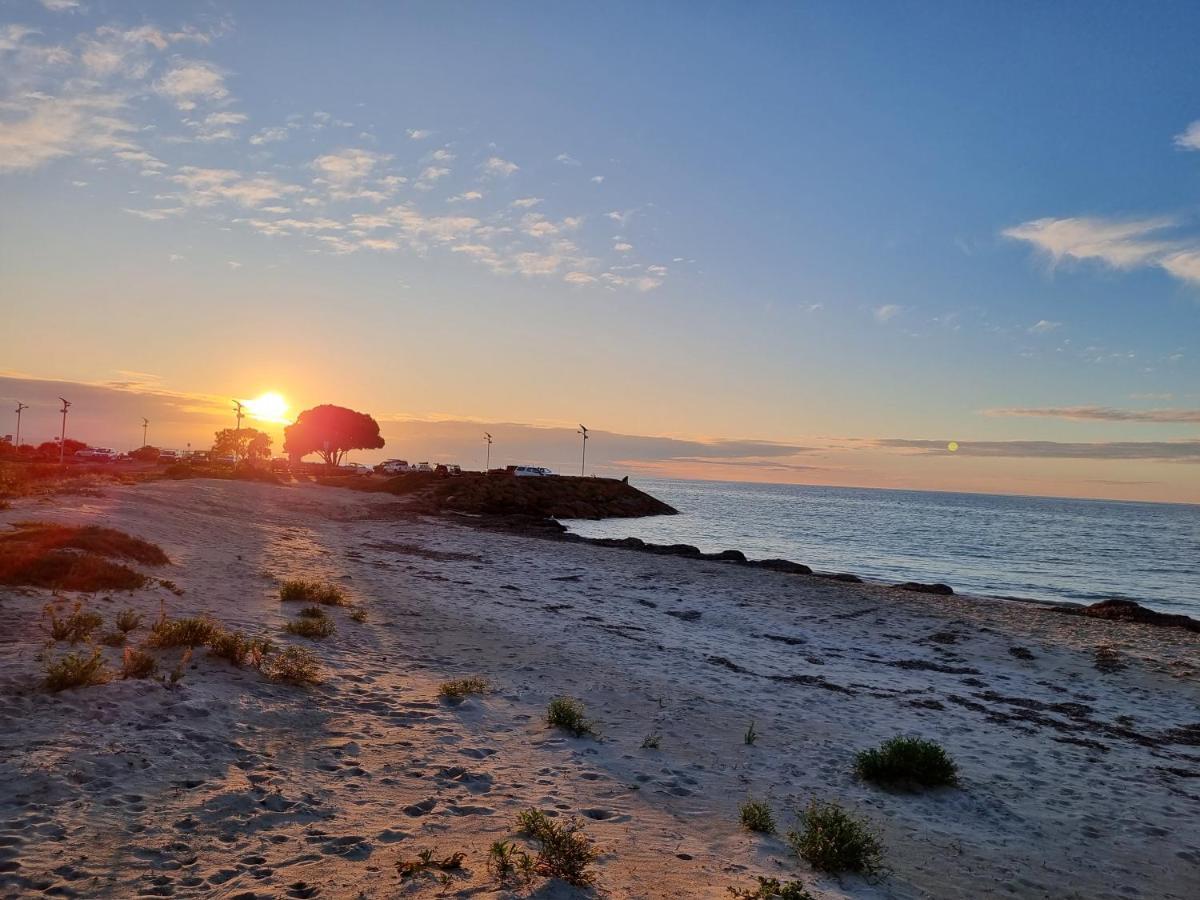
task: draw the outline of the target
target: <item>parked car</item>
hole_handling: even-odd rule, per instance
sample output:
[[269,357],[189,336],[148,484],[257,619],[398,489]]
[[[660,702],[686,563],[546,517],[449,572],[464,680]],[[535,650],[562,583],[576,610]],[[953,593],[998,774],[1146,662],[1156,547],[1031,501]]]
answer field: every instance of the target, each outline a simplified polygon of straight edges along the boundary
[[178,462],[180,459],[180,455],[178,451],[172,450],[161,450],[157,461],[161,464],[170,464]]
[[420,462],[412,469],[419,472],[433,472],[433,467],[427,462]]
[[372,474],[372,469],[362,464],[353,462],[344,464],[338,467],[338,473],[352,475],[366,475],[368,476]]
[[375,466],[375,471],[382,474],[391,475],[402,474],[412,470],[409,464],[406,460],[396,459],[389,459]]
[[79,460],[84,460],[94,462],[112,462],[116,461],[118,455],[114,450],[107,448],[86,448],[75,453],[75,458]]
[[545,477],[555,474],[548,468],[522,465],[508,467],[509,474],[519,477]]

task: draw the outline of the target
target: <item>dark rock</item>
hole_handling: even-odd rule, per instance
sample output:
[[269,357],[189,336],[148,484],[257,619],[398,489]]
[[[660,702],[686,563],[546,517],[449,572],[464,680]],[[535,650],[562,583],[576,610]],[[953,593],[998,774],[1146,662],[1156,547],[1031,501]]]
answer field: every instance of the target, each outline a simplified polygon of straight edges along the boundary
[[1133,601],[1117,599],[1110,599],[1095,603],[1085,607],[1056,607],[1053,611],[1064,614],[1086,616],[1086,617],[1145,624],[1164,627],[1178,627],[1194,632],[1200,632],[1200,620],[1185,615],[1163,613],[1148,609]]
[[667,614],[684,621],[695,621],[700,619],[702,614],[699,610],[684,610],[682,611],[668,611]]
[[953,590],[949,585],[941,583],[935,583],[929,584],[914,582],[905,582],[894,586],[899,589],[908,591],[946,596],[955,594]]
[[862,579],[854,574],[848,573],[815,573],[816,577],[847,583],[862,583]]
[[692,545],[682,544],[662,545],[649,543],[643,548],[648,552],[658,555],[672,555],[693,558],[701,558],[703,555],[699,549]]
[[726,550],[717,553],[707,554],[705,558],[717,561],[728,561],[745,563],[747,559],[744,553],[738,550]]
[[812,569],[808,566],[785,559],[773,558],[753,561],[751,564],[758,567],[776,571],[794,574],[812,574]]

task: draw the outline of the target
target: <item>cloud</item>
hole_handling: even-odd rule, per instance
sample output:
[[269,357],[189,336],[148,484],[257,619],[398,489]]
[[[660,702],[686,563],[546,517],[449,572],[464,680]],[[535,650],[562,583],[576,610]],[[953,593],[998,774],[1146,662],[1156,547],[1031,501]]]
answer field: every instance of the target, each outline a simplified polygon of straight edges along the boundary
[[178,197],[188,206],[207,207],[223,202],[230,202],[245,207],[258,207],[269,201],[300,192],[300,188],[268,176],[244,176],[235,171],[184,166],[170,180],[183,186],[184,190]]
[[223,101],[229,94],[224,82],[224,74],[214,66],[204,61],[186,61],[178,63],[156,83],[155,88],[159,94],[174,101],[177,107],[182,110],[194,109],[197,101]]
[[482,199],[484,195],[478,191],[468,191],[454,196],[450,197],[447,202],[451,203],[472,201],[476,201]]
[[1143,267],[1159,267],[1178,279],[1200,284],[1200,247],[1193,238],[1164,238],[1162,232],[1179,227],[1180,222],[1173,217],[1165,217],[1125,220],[1080,217],[1062,219],[1044,218],[1031,221],[1002,231],[1004,236],[1031,244],[1057,264],[1066,259],[1081,261],[1097,261],[1114,269],[1127,270]]
[[1063,324],[1060,322],[1042,319],[1029,327],[1027,331],[1033,334],[1046,334],[1056,330]]
[[433,131],[425,129],[408,129],[407,134],[410,139],[418,141],[427,139],[433,135]]
[[1071,407],[1019,408],[1000,408],[984,410],[985,415],[996,417],[1024,417],[1053,418],[1077,421],[1085,421],[1200,424],[1200,409],[1161,409],[1141,410],[1094,406],[1076,406]]
[[1185,130],[1174,138],[1174,144],[1181,149],[1190,150],[1200,150],[1200,119],[1190,123]]
[[336,185],[346,185],[369,176],[376,166],[390,157],[365,150],[349,148],[315,158],[312,164],[322,177]]
[[499,157],[492,156],[481,166],[485,175],[501,177],[507,177],[519,170],[519,166],[513,162],[505,160]]
[[[137,129],[122,116],[127,105],[125,95],[83,91],[63,96],[27,96],[19,104],[0,104],[0,172],[33,170],[53,160],[71,156],[98,154],[119,149],[138,149],[131,136]],[[8,115],[15,110],[16,116]]]
[[588,285],[596,282],[597,278],[584,272],[577,271],[573,271],[566,274],[563,280],[567,283],[575,285]]
[[873,309],[872,313],[876,321],[881,324],[889,322],[903,311],[903,307],[895,304],[884,304]]
[[555,157],[555,161],[565,165],[574,166],[578,166],[582,163],[565,153],[562,153]]
[[517,208],[528,209],[540,204],[543,202],[542,198],[534,197],[525,197],[514,200],[510,205]]
[[590,181],[597,184],[603,183],[605,176],[601,175],[595,175],[590,178]]
[[620,253],[628,253],[634,249],[632,244],[625,242],[618,242],[613,245],[614,250]]
[[261,130],[249,138],[249,143],[256,146],[285,140],[289,134],[289,130],[284,127],[268,127]]
[[48,10],[52,12],[71,12],[79,9],[81,5],[79,0],[40,0],[41,5]]
[[[1200,463],[1200,440],[1133,442],[1108,442],[1080,443],[1014,440],[1001,441],[958,442],[954,455],[997,458],[1028,458],[1166,461],[1188,463]],[[889,449],[914,450],[926,455],[952,455],[948,449],[949,439],[934,440],[882,439],[872,442],[873,446]]]
[[125,208],[124,211],[141,218],[151,221],[160,221],[180,215],[186,210],[182,207],[174,207],[170,208],[162,208],[142,210],[130,208]]

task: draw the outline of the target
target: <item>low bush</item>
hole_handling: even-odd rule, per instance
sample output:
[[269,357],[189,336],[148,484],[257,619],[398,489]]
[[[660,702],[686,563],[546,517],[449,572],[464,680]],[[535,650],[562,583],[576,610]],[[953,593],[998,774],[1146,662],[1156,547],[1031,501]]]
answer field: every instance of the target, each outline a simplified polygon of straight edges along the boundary
[[527,882],[531,880],[536,870],[536,864],[533,858],[525,851],[512,842],[500,840],[493,842],[488,851],[487,860],[488,871],[498,880],[503,882],[515,876],[519,876]]
[[770,807],[765,802],[749,800],[740,807],[740,820],[742,825],[750,831],[768,834],[772,834],[777,830]]
[[487,681],[477,676],[443,682],[439,687],[439,696],[451,702],[459,702],[469,695],[486,693],[490,687]]
[[125,608],[116,618],[114,624],[119,631],[126,634],[131,631],[136,630],[142,624],[142,615],[131,609]]
[[729,891],[736,900],[816,900],[808,891],[800,881],[780,882],[778,879],[758,876],[758,885],[752,889],[737,889],[730,886]]
[[45,612],[49,619],[49,629],[51,638],[55,641],[66,641],[73,644],[88,640],[93,632],[104,623],[100,615],[83,609],[82,603],[77,602],[69,615],[60,618],[52,605],[46,605]]
[[599,852],[591,840],[583,831],[582,825],[574,820],[562,823],[552,820],[539,810],[530,808],[519,814],[517,820],[518,829],[538,843],[538,853],[533,865],[534,870],[545,877],[556,878],[575,886],[587,886],[593,884],[596,876],[589,868],[599,856]]
[[146,576],[122,564],[113,562],[95,554],[61,549],[42,549],[26,544],[0,545],[0,585],[25,586],[67,591],[94,592],[104,590],[133,590],[143,587],[147,580]]
[[346,606],[351,605],[345,593],[339,586],[327,582],[300,579],[285,581],[280,587],[280,599],[284,602],[304,602],[335,606]]
[[24,547],[42,551],[55,550],[74,550],[106,557],[123,558],[150,565],[166,565],[170,560],[158,546],[120,531],[95,525],[71,526],[37,522],[18,523],[14,531],[0,534],[0,546],[7,549]]
[[147,645],[155,648],[186,647],[192,648],[206,645],[220,630],[215,623],[205,618],[193,617],[175,620],[168,619],[164,616],[155,622],[147,639]]
[[852,872],[870,875],[878,871],[882,860],[882,845],[866,821],[853,816],[835,802],[823,803],[813,799],[801,817],[801,830],[788,832],[787,839],[794,852],[817,870],[831,873]]
[[576,737],[597,734],[593,723],[585,717],[585,711],[581,702],[569,697],[561,696],[553,699],[548,706],[546,720],[550,726],[560,728],[569,732]]
[[116,648],[125,646],[127,639],[127,634],[118,630],[113,630],[102,635],[99,639],[100,643],[110,647]]
[[336,629],[335,623],[319,607],[311,606],[301,610],[299,618],[286,623],[285,630],[291,634],[311,639],[322,639],[335,633]]
[[123,657],[122,677],[126,679],[138,679],[151,678],[158,670],[158,661],[154,656],[140,649],[126,647]]
[[248,662],[258,668],[262,661],[272,650],[272,645],[268,640],[260,638],[251,638],[240,632],[233,632],[217,629],[206,643],[209,654],[229,661],[238,667]]
[[90,656],[72,653],[47,663],[45,685],[50,691],[55,692],[78,687],[97,685],[105,683],[111,678],[100,649],[94,649]]
[[300,647],[290,646],[279,652],[267,656],[260,667],[262,671],[270,680],[300,685],[317,684],[321,679],[321,671],[318,659],[310,650]]
[[941,746],[934,742],[918,738],[898,736],[883,743],[880,747],[863,751],[857,754],[855,762],[855,772],[863,780],[886,785],[901,784],[915,784],[928,787],[935,786],[952,786],[958,783],[956,765]]
[[349,616],[351,620],[357,623],[365,623],[367,620],[367,612],[365,608],[361,606],[355,606],[350,613]]

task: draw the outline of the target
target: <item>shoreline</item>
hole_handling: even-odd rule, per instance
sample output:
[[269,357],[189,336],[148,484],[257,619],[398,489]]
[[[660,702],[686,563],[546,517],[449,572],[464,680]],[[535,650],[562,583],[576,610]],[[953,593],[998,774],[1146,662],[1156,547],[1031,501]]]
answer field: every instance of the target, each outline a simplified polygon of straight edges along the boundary
[[[160,544],[173,562],[162,572],[182,593],[159,587],[86,601],[108,619],[127,603],[153,619],[161,602],[170,616],[202,615],[282,644],[305,644],[319,654],[326,681],[308,690],[277,685],[197,651],[177,689],[131,680],[49,695],[38,684],[46,591],[0,589],[0,688],[12,702],[0,712],[0,858],[0,889],[54,889],[101,897],[143,893],[283,895],[316,887],[326,897],[439,896],[438,882],[401,882],[394,863],[429,848],[467,853],[465,870],[451,879],[450,896],[498,891],[483,862],[492,841],[515,840],[514,815],[529,805],[579,820],[606,851],[596,866],[599,888],[618,898],[726,897],[759,875],[800,880],[816,898],[1070,896],[1124,900],[1131,892],[1183,900],[1200,874],[1200,824],[1191,816],[1200,769],[1200,677],[1194,633],[1069,616],[1031,615],[1028,607],[786,574],[759,567],[652,553],[622,554],[580,541],[549,542],[417,511],[395,497],[303,484],[285,486],[199,479],[106,489],[103,495],[16,502],[0,519],[104,524]],[[738,825],[738,807],[748,796],[770,803],[785,830],[810,798],[836,801],[869,820],[882,838],[890,874],[878,881],[816,874],[777,837],[750,834]],[[853,777],[854,753],[901,732],[942,742],[962,770],[961,787],[916,794],[879,790]],[[293,612],[279,603],[278,583],[297,576],[339,583],[367,613],[361,624],[336,609],[337,633],[312,643],[282,633]],[[543,722],[547,701],[560,693],[580,698],[601,734],[596,740],[557,733]],[[469,676],[487,678],[492,690],[454,706],[437,700],[439,682]],[[590,897],[558,883],[545,883],[546,897]],[[762,738],[752,747],[741,738],[751,720]]]

